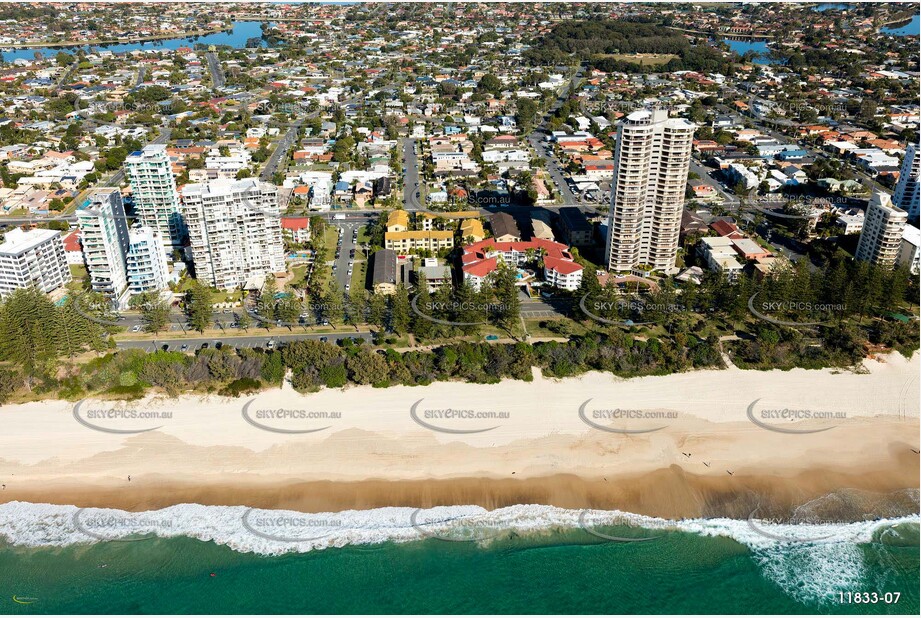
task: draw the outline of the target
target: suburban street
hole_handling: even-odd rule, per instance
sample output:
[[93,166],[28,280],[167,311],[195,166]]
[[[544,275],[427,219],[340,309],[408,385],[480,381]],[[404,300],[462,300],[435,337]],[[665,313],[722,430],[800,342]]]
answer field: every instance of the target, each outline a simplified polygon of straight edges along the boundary
[[540,122],[527,136],[528,143],[538,155],[546,159],[547,163],[546,168],[557,187],[564,205],[577,205],[579,201],[572,191],[564,175],[559,161],[544,138],[548,130],[548,120],[563,104],[582,80],[584,67],[580,66],[576,72],[560,93]]
[[279,141],[274,151],[267,161],[265,166],[260,175],[260,179],[267,182],[271,180],[276,170],[291,146],[295,143],[300,124],[303,120],[298,120],[293,124]]
[[213,348],[218,343],[239,348],[267,347],[269,340],[277,343],[301,340],[325,340],[331,343],[335,343],[347,337],[363,339],[370,342],[373,338],[371,332],[315,333],[296,333],[279,335],[271,334],[258,334],[259,328],[250,328],[250,334],[242,335],[232,335],[224,337],[175,338],[164,337],[148,340],[117,341],[116,346],[120,349],[141,349],[151,352],[162,349],[165,344],[172,351],[180,351],[183,345],[187,346],[186,351],[193,351],[201,348],[203,344],[208,344],[209,348]]
[[[415,150],[416,139],[407,138],[402,140],[403,151],[405,160],[404,189],[404,197],[405,209],[409,211],[424,210],[424,206],[422,200],[424,200],[424,187],[421,186],[420,179],[419,160]],[[419,197],[416,196],[418,191]]]
[[221,88],[225,85],[225,77],[218,58],[215,52],[206,52],[206,59],[211,77],[213,90]]
[[733,209],[738,208],[740,202],[739,198],[725,189],[711,174],[715,170],[705,167],[699,163],[692,157],[690,160],[689,170],[697,174],[700,178],[698,182],[712,186],[720,195],[723,199],[723,204],[727,207]]

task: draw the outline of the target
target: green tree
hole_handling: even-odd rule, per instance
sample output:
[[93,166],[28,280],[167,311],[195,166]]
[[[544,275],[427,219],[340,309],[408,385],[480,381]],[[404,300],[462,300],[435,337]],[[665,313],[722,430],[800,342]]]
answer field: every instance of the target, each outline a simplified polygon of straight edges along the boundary
[[240,312],[237,316],[237,322],[240,328],[246,332],[248,332],[249,327],[251,327],[253,321],[244,304],[242,307]]
[[408,291],[405,286],[399,284],[395,293],[390,298],[390,329],[399,335],[404,334],[409,331],[411,320],[411,311]]
[[45,374],[53,371],[63,345],[64,327],[61,317],[54,304],[45,294],[34,288],[21,288],[12,292],[0,307],[0,360],[8,361],[25,372],[29,387],[36,374]]
[[185,303],[185,310],[189,325],[192,329],[202,333],[208,328],[211,323],[213,311],[212,291],[209,287],[196,280],[186,294]]
[[170,308],[168,303],[156,292],[147,292],[133,296],[129,305],[140,310],[143,327],[144,331],[150,333],[158,333],[164,330],[168,326],[170,315]]
[[502,263],[495,272],[493,284],[495,297],[498,305],[496,315],[498,324],[502,327],[511,332],[519,319],[520,304],[519,291],[516,285],[515,270],[510,266]]

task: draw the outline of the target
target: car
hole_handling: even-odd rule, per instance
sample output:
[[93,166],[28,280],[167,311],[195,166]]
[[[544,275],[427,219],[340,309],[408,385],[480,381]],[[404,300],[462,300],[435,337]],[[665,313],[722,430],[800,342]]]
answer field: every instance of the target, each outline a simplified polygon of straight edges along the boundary
[[217,341],[215,344],[215,349],[220,349],[224,346],[223,345],[222,341]]
[[225,314],[227,314],[231,313],[232,310],[228,308],[227,308],[223,310],[224,315]]
[[181,352],[185,352],[188,350],[188,346],[187,344],[183,344],[180,349]]
[[163,344],[161,347],[162,350],[165,351],[169,351],[169,345],[167,344]]
[[346,284],[344,289],[345,289],[346,292],[350,291],[350,284]]
[[273,340],[268,340],[266,344],[267,349],[273,349],[275,346],[275,341]]
[[321,342],[328,342],[328,337],[324,336],[322,337],[320,337],[319,340]]
[[209,348],[209,343],[205,342],[199,348],[203,350]]
[[136,325],[132,328],[132,332],[134,333],[138,333],[141,329],[141,327],[140,325]]

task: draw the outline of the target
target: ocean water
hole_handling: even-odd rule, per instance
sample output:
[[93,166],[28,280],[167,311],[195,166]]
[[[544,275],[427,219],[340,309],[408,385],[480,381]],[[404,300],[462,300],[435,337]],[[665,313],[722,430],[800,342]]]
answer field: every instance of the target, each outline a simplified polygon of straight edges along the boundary
[[[524,506],[488,511],[475,507],[453,507],[418,511],[402,508],[310,515],[289,512],[184,505],[142,514],[60,506],[11,503],[0,506],[0,612],[12,614],[75,613],[544,613],[875,613],[918,614],[919,537],[917,516],[851,524],[792,526],[754,520],[688,520],[676,522],[609,511],[579,512],[541,506]],[[902,593],[897,603],[841,604],[841,592]]]

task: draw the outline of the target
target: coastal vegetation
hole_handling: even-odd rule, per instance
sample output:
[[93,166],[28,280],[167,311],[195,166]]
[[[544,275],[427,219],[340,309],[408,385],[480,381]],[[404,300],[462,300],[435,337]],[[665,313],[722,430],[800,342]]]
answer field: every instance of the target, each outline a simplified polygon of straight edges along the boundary
[[[654,290],[610,282],[603,286],[589,276],[576,294],[556,296],[564,317],[546,321],[547,329],[561,336],[543,341],[530,341],[524,333],[512,271],[503,268],[494,284],[480,293],[464,285],[411,297],[402,285],[394,295],[341,295],[342,305],[325,296],[326,306],[341,306],[332,327],[370,325],[375,333],[373,343],[341,334],[336,342],[302,340],[253,349],[219,345],[195,351],[116,349],[114,316],[93,311],[92,297],[71,296],[56,304],[35,289],[16,290],[0,306],[0,399],[58,397],[71,399],[94,395],[134,398],[153,390],[173,395],[190,390],[231,396],[280,385],[285,376],[301,392],[354,385],[423,385],[449,379],[488,384],[505,378],[530,380],[532,366],[553,377],[575,376],[588,371],[602,371],[625,377],[724,367],[723,353],[737,366],[750,369],[853,367],[868,354],[895,350],[909,357],[918,349],[918,322],[900,312],[912,314],[918,297],[918,283],[900,270],[888,271],[842,259],[833,259],[824,270],[812,270],[805,260],[763,279],[743,275],[734,286],[710,274],[698,286],[665,279]],[[211,313],[211,291],[198,285],[187,293],[185,308],[190,328],[205,332]],[[141,307],[145,331],[162,330],[167,308],[150,301]],[[305,304],[291,310],[282,294],[273,309],[293,320]]]

